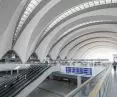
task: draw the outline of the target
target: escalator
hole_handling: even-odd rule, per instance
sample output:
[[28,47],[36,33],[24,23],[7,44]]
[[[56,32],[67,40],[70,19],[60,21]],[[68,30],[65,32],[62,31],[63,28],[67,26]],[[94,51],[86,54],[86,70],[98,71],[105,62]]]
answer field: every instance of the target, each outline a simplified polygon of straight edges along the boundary
[[34,81],[40,76],[48,69],[52,66],[44,65],[31,65],[30,67],[26,69],[21,72],[16,76],[12,76],[8,79],[6,80],[1,84],[0,85],[0,97],[14,97],[27,86]]

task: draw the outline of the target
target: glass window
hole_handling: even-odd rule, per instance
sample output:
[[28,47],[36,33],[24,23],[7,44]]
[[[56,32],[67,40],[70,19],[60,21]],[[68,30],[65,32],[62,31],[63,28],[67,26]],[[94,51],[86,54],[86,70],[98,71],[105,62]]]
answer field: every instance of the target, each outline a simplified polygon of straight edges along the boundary
[[24,23],[25,22],[21,21],[20,20],[19,25],[23,25]]
[[63,18],[61,14],[59,18],[58,17],[59,21],[58,22],[62,20]]
[[53,23],[49,25],[48,29],[49,29],[53,26],[55,25]]
[[41,1],[39,0],[35,0],[39,2]]
[[17,36],[17,32],[15,32],[15,36]]
[[29,16],[30,13],[27,11],[25,11],[24,14],[28,16]]
[[51,24],[54,25],[56,24],[56,21],[55,21]]
[[27,19],[28,16],[24,14],[22,17],[23,18]]
[[55,20],[57,24],[57,21],[58,23],[60,19],[59,18],[61,17],[59,17]]
[[21,21],[25,22],[26,18],[21,18]]
[[64,16],[69,16],[69,15],[68,11],[64,13],[66,15]]
[[22,27],[23,24],[20,24],[19,23],[18,28]]
[[44,33],[48,31],[50,28],[51,27],[49,27],[45,29],[44,32]]
[[89,6],[90,8],[89,3],[84,3],[84,7],[87,8],[89,8]]
[[66,17],[65,13],[61,16],[64,18]]
[[78,11],[80,10],[80,9],[77,5],[74,9]]
[[98,1],[94,1],[95,6],[100,5],[100,2]]
[[117,0],[112,0],[112,3],[117,3]]
[[27,7],[26,10],[30,12],[32,12],[32,9],[29,7]]
[[55,19],[50,25],[49,28],[50,28],[56,24],[57,23]]
[[28,6],[29,7],[32,9],[36,8],[35,7],[31,2]]
[[74,9],[76,8],[73,8],[71,9],[72,13],[75,13],[77,10]]
[[69,10],[67,11],[68,15],[71,15],[73,13]]
[[84,9],[84,5],[82,4],[78,7],[80,7],[80,9]]
[[104,0],[100,0],[100,4],[105,4],[107,2]]
[[111,0],[106,0],[106,4],[111,3]]
[[89,6],[91,7],[95,6],[94,3],[95,2],[89,2]]
[[21,31],[20,30],[20,27],[17,27],[16,33],[17,32]]
[[32,0],[31,3],[36,6],[38,5],[38,1],[36,0]]

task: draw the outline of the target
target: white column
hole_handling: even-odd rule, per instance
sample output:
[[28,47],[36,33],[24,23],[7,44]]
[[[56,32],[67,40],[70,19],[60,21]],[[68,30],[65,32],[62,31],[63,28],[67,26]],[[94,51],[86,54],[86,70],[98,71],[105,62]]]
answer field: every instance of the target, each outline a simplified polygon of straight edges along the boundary
[[79,88],[81,84],[81,76],[77,76],[77,87]]

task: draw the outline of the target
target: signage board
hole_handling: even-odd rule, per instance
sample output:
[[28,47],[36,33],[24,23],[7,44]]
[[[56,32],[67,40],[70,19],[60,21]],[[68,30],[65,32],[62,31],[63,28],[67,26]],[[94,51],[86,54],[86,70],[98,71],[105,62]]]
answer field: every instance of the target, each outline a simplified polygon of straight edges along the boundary
[[97,66],[93,67],[87,66],[83,67],[85,66],[72,66],[74,65],[70,66],[69,65],[67,66],[62,66],[61,64],[60,68],[60,72],[64,74],[73,75],[77,76],[90,77],[94,76],[101,72],[101,71],[105,69],[105,67],[103,66]]
[[65,70],[67,74],[70,73],[68,74],[73,74],[83,76],[92,76],[92,68],[88,68],[80,67],[66,67]]

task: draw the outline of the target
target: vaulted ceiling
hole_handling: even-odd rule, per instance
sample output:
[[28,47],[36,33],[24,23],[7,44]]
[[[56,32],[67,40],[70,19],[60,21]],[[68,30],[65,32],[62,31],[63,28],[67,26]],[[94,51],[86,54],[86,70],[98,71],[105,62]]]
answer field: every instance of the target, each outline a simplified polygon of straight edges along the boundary
[[42,61],[45,59],[47,55],[51,56],[52,59],[56,59],[58,56],[62,58],[80,58],[90,49],[103,47],[116,49],[117,47],[117,0],[91,0],[93,1],[87,0],[0,0],[0,47],[0,58],[2,58],[6,52],[12,49],[16,52],[24,64],[32,54],[32,53],[36,53],[39,59]]

